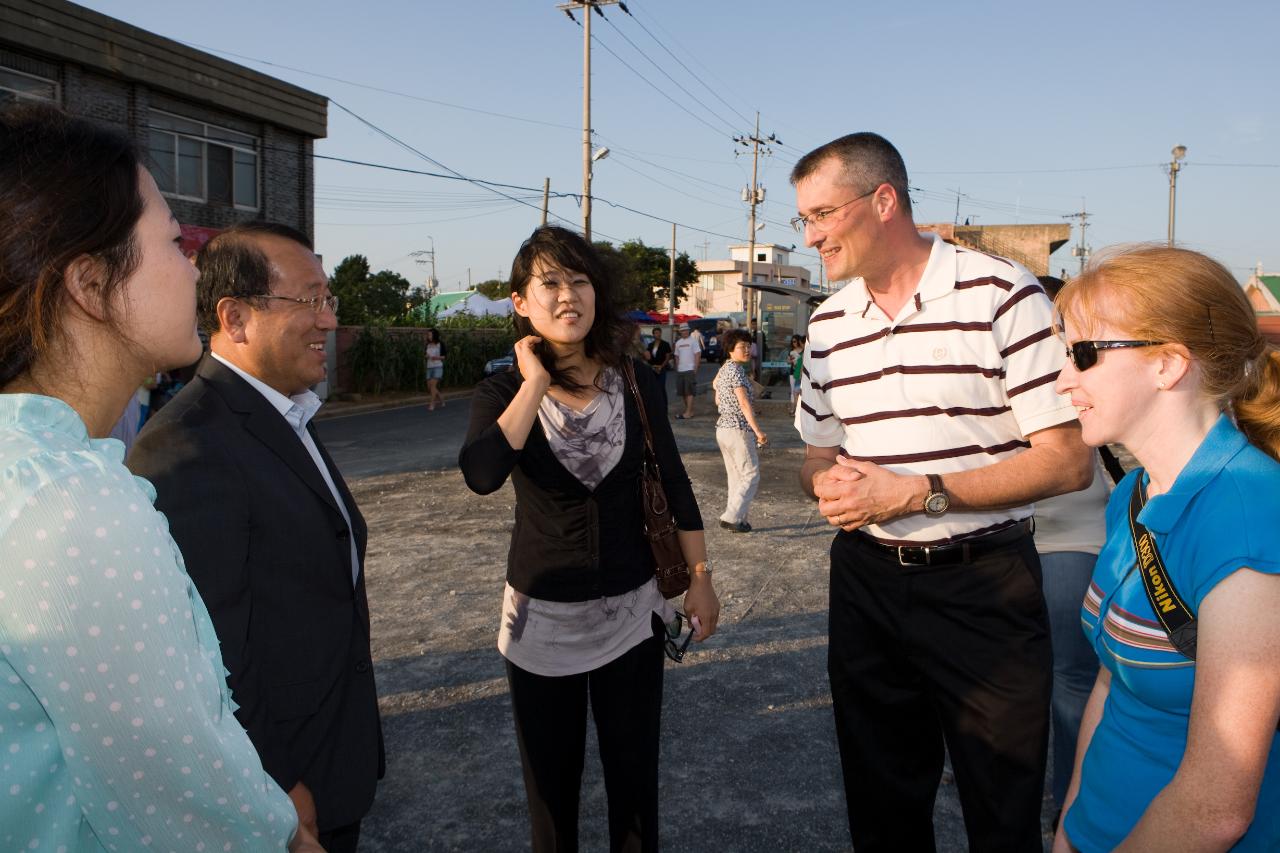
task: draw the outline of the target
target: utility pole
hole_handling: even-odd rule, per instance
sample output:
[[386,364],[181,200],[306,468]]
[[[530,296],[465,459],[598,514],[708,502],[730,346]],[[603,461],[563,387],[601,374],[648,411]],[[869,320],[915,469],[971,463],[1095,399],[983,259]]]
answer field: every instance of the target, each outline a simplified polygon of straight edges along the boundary
[[710,241],[708,240],[700,244],[694,244],[702,249],[702,260],[704,261],[708,260],[707,255],[710,243]]
[[[760,139],[759,114],[757,110],[754,134],[750,137],[736,136],[733,140],[742,146],[751,148],[753,158],[751,186],[743,190],[743,201],[750,202],[749,237],[749,249],[746,288],[746,309],[749,329],[751,319],[759,322],[758,311],[758,297],[753,287],[754,275],[756,220],[756,207],[765,199],[765,190],[758,185],[758,162],[761,144],[765,146],[765,154],[772,155],[770,144],[783,144],[773,133],[764,139]],[[763,362],[763,352],[760,358]]]
[[541,215],[541,226],[545,227],[548,221],[549,191],[550,180],[547,176],[544,180],[544,187],[542,208]]
[[1170,182],[1169,195],[1168,232],[1168,246],[1173,247],[1175,243],[1176,182],[1178,173],[1182,167],[1180,161],[1184,159],[1187,150],[1185,146],[1179,145],[1172,149],[1172,158],[1169,164],[1168,169]]
[[578,9],[583,13],[582,27],[584,36],[583,61],[583,186],[582,197],[583,235],[587,242],[591,242],[591,190],[592,168],[592,134],[590,116],[591,98],[590,94],[591,22],[591,14],[592,10],[604,17],[599,7],[607,5],[615,5],[621,0],[570,0],[556,7],[576,21],[571,10]]
[[669,306],[668,317],[669,335],[673,343],[675,339],[674,328],[674,299],[675,277],[676,243],[676,226],[674,222],[672,224],[672,235],[671,250],[669,272],[669,287],[668,300]]
[[431,274],[429,284],[427,289],[429,297],[435,295],[438,288],[438,284],[436,280],[436,253],[434,247],[434,238],[430,235],[426,235],[431,243],[431,250],[418,250],[410,253],[410,256],[414,257],[417,264],[426,264],[428,262],[423,260],[423,256],[429,256],[429,260],[431,267]]
[[1078,244],[1072,249],[1072,254],[1079,259],[1080,274],[1083,272],[1091,252],[1090,247],[1086,244],[1085,235],[1088,224],[1088,215],[1083,197],[1082,199],[1082,208],[1079,213],[1064,215],[1064,218],[1077,220],[1080,228]]

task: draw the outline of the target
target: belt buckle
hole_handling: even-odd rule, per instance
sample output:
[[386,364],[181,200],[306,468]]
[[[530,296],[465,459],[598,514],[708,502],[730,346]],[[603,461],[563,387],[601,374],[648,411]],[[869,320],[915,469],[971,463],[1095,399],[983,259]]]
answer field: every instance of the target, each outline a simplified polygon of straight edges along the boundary
[[[901,566],[907,566],[930,565],[930,558],[931,546],[899,546],[896,548],[898,561]],[[906,556],[907,552],[918,552],[922,559],[909,560]]]

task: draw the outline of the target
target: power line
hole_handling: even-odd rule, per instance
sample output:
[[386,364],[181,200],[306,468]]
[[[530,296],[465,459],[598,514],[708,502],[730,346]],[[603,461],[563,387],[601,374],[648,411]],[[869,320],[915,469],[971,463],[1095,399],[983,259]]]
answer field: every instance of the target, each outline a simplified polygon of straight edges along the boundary
[[712,87],[704,81],[651,32],[641,21],[632,14],[625,4],[622,9],[644,32],[696,80],[714,96],[747,124],[751,124],[751,119],[740,112],[726,100]]
[[708,128],[718,136],[725,136],[724,131],[718,128],[677,101],[624,60],[604,42],[600,40],[597,36],[593,35],[592,40],[648,85],[677,107]]
[[669,173],[704,184],[713,188],[723,190],[736,195],[737,189],[729,186],[716,183],[694,175],[665,167],[642,158],[626,149],[614,147],[612,150],[632,159]]
[[580,129],[575,127],[542,120],[506,114],[433,99],[381,87],[361,83],[338,77],[282,64],[221,49],[188,42],[178,42],[193,48],[257,63],[262,65],[291,71],[359,88],[444,107],[527,123],[575,131]]
[[693,195],[686,190],[667,184],[628,165],[624,162],[618,162],[617,165],[640,176],[650,182],[690,199],[701,203],[733,210],[740,210],[736,205],[730,205]]
[[[734,130],[733,122],[727,120],[713,110],[672,77],[669,73],[643,51],[621,30],[606,17],[606,21],[618,34],[623,39],[652,65],[656,68],[683,92],[709,113],[725,124],[730,130]],[[625,4],[622,9],[626,11]]]
[[1167,165],[1162,163],[1146,163],[1129,165],[1098,167],[1060,168],[1012,170],[947,170],[913,171],[913,174],[966,175],[1014,175],[1060,173],[1089,172],[1142,169]]

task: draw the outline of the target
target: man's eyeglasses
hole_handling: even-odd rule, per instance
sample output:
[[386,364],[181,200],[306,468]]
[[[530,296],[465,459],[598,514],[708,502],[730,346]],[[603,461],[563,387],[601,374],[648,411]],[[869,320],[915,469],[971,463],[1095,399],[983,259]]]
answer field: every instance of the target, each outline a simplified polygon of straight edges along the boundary
[[307,298],[291,297],[272,294],[236,294],[234,298],[243,299],[277,299],[309,307],[314,313],[319,314],[323,308],[327,308],[336,315],[338,308],[339,300],[337,296],[332,295]]
[[1140,348],[1160,345],[1165,342],[1145,340],[1125,340],[1103,341],[1087,340],[1074,342],[1067,347],[1066,354],[1073,364],[1077,371],[1085,371],[1097,363],[1099,350],[1135,348]]
[[666,635],[664,642],[664,651],[667,657],[677,663],[681,662],[693,637],[694,631],[691,624],[688,633],[678,645],[676,641],[680,639],[684,623],[687,618],[683,613],[676,611],[674,620],[665,625]]
[[880,188],[877,187],[842,204],[824,211],[817,212],[804,217],[795,217],[790,220],[791,227],[798,233],[803,234],[808,225],[823,233],[833,227],[834,223],[826,223],[830,216],[841,209],[855,202],[872,195]]

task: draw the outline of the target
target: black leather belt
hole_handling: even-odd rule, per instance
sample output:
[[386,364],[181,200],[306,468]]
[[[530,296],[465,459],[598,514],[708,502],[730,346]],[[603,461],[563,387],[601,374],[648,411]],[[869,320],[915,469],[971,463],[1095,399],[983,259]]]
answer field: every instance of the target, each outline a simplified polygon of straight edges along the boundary
[[1026,519],[1006,528],[986,535],[942,545],[923,546],[891,545],[879,542],[864,533],[858,534],[862,543],[891,556],[904,566],[948,565],[969,563],[986,554],[1014,543],[1033,532],[1034,526],[1032,519]]

